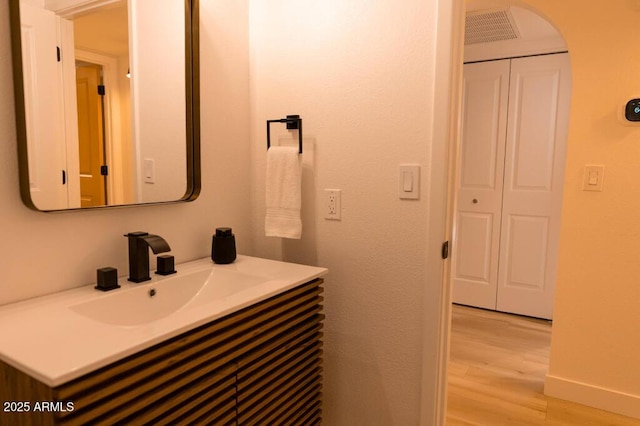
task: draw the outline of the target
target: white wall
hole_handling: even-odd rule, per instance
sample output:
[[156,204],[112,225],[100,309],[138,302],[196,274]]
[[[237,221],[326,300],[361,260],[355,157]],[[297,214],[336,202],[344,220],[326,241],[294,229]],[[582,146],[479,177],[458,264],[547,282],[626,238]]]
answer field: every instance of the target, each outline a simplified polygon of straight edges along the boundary
[[[410,425],[419,423],[432,424],[436,370],[441,281],[428,279],[443,263],[432,252],[442,243],[437,226],[428,228],[428,222],[443,222],[444,182],[429,182],[431,170],[445,168],[447,130],[437,123],[445,123],[449,105],[433,103],[448,96],[448,71],[436,70],[436,61],[449,64],[448,47],[436,53],[435,29],[442,24],[451,0],[383,2],[328,0],[300,5],[292,0],[252,0],[248,22],[249,2],[201,1],[203,192],[197,201],[186,204],[74,213],[47,214],[29,211],[19,201],[9,42],[0,40],[0,97],[8,100],[0,103],[0,217],[4,233],[0,245],[0,304],[93,282],[96,268],[111,264],[126,272],[126,241],[121,234],[140,229],[166,236],[179,262],[209,255],[210,234],[216,226],[232,225],[242,253],[326,266],[330,269],[325,288],[325,424]],[[305,152],[304,156],[303,237],[299,242],[264,238],[265,120],[300,113],[304,120]],[[399,163],[422,164],[421,200],[401,202],[396,195]],[[343,192],[343,219],[339,222],[324,221],[322,213],[322,189],[339,187]],[[0,6],[0,25],[8,30],[7,5]],[[274,128],[274,138],[287,137],[285,130]],[[431,184],[442,188],[438,194],[429,192]]]
[[[137,202],[148,202],[181,199],[187,190],[185,150],[181,142],[186,132],[186,118],[185,114],[186,102],[184,94],[185,80],[184,59],[185,61],[184,2],[167,2],[164,7],[159,8],[154,0],[131,0],[129,4],[130,26],[129,36],[131,49],[131,103],[133,111],[133,130],[137,171],[135,178],[137,185]],[[146,182],[146,161],[153,163],[153,182]]]
[[[440,288],[440,282],[427,282],[427,227],[429,208],[428,191],[432,141],[434,100],[436,1],[371,2],[366,0],[306,2],[303,8],[294,0],[252,0],[250,13],[252,146],[256,251],[261,256],[321,265],[330,268],[325,284],[325,341],[324,418],[327,425],[416,425],[420,419],[421,369],[424,361],[433,361],[422,350],[424,295]],[[264,180],[266,147],[265,120],[280,118],[288,114],[300,114],[304,123],[303,226],[301,241],[264,238]],[[422,190],[420,201],[398,200],[398,164],[417,163],[422,165]],[[342,221],[325,221],[323,212],[325,187],[342,189]],[[287,137],[283,128],[273,127],[272,138]],[[429,322],[430,333],[437,325]]]
[[[173,205],[50,214],[32,211],[23,206],[19,196],[18,172],[10,46],[9,37],[0,39],[0,167],[0,227],[2,234],[0,241],[0,305],[11,302],[95,282],[95,269],[108,265],[117,267],[121,275],[127,274],[127,245],[123,234],[130,231],[142,230],[161,235],[167,239],[178,262],[208,256],[210,252],[210,237],[216,226],[233,226],[239,252],[251,253],[250,201],[249,181],[250,167],[248,144],[248,74],[247,1],[202,1],[201,8],[201,60],[202,72],[201,93],[202,115],[202,166],[203,188],[200,198],[191,203]],[[0,27],[4,34],[9,34],[8,3],[0,4]]]

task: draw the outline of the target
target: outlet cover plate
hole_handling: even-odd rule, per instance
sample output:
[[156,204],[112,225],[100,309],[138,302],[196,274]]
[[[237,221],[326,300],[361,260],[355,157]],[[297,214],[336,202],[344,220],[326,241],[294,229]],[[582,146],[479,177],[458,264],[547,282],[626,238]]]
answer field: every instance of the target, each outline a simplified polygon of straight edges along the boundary
[[341,220],[341,189],[325,189],[325,219],[330,220]]

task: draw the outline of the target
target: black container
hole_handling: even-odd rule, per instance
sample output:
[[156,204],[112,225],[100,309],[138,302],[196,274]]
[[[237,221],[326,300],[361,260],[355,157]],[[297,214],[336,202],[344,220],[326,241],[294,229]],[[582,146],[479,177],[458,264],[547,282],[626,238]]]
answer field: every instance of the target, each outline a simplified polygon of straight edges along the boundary
[[233,262],[236,258],[236,250],[235,239],[231,228],[224,227],[220,228],[216,228],[216,232],[212,239],[212,244],[211,257],[214,263],[219,264],[228,264]]

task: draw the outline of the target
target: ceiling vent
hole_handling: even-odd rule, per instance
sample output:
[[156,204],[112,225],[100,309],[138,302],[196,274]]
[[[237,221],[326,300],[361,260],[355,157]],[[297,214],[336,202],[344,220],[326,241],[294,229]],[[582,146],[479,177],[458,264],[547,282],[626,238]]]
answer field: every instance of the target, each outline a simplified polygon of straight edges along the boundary
[[465,45],[475,44],[517,39],[519,35],[514,19],[509,9],[482,11],[467,13],[465,21]]

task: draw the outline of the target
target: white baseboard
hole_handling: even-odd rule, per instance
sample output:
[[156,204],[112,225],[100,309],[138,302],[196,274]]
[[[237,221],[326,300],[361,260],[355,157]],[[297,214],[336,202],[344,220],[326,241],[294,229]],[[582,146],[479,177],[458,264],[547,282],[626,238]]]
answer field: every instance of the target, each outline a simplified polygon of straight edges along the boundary
[[640,419],[640,395],[629,394],[618,391],[576,381],[551,375],[546,376],[544,393],[549,396],[574,402],[634,418]]

